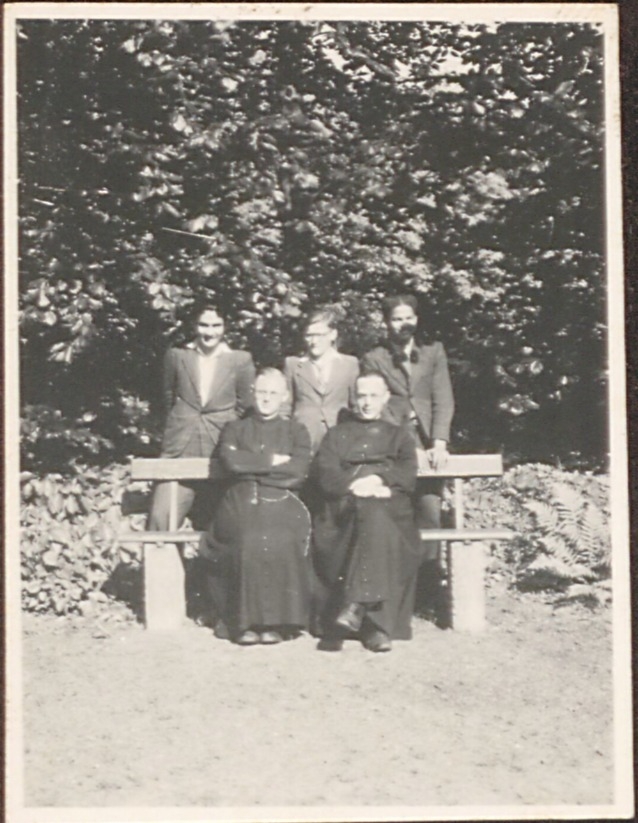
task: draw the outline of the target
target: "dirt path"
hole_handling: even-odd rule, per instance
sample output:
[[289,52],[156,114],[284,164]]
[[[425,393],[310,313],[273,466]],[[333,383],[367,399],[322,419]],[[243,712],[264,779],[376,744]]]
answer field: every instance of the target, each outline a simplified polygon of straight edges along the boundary
[[611,703],[611,633],[607,615],[574,608],[555,610],[530,596],[519,598],[503,593],[491,596],[489,607],[490,630],[477,638],[440,630],[423,621],[415,621],[415,638],[386,655],[373,655],[352,641],[341,654],[319,653],[308,636],[277,647],[240,648],[213,638],[208,630],[192,627],[173,635],[151,635],[134,624],[97,632],[95,625],[73,626],[50,619],[25,617],[25,677],[26,803],[31,806],[182,806],[545,804],[603,804],[612,802]]

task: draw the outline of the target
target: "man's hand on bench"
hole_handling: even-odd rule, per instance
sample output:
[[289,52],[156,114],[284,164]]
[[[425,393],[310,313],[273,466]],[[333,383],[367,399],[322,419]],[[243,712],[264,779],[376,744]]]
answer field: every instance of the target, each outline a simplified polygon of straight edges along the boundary
[[449,454],[447,448],[447,443],[443,440],[435,440],[432,448],[427,450],[425,453],[428,463],[434,471],[440,471],[444,469],[448,461]]

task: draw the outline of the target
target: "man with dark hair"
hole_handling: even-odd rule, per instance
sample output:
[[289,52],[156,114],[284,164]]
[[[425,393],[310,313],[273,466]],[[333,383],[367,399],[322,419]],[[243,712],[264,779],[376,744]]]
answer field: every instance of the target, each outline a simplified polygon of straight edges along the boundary
[[[376,372],[384,375],[391,394],[386,411],[388,420],[397,423],[408,422],[418,448],[424,450],[433,469],[443,469],[447,460],[447,446],[454,409],[454,400],[445,351],[440,341],[428,344],[419,343],[417,336],[418,315],[416,298],[412,295],[387,297],[383,304],[383,312],[388,334],[387,342],[371,351],[362,359],[362,374]],[[418,482],[414,501],[419,527],[423,529],[440,528],[443,480],[421,478]],[[426,540],[423,545],[423,561],[420,573],[420,605],[427,610],[437,610],[440,574],[438,558],[440,543]]]
[[418,540],[410,496],[416,480],[417,465],[414,441],[407,429],[380,419],[390,394],[384,378],[380,373],[358,377],[356,384],[356,419],[340,423],[326,434],[319,449],[314,467],[323,498],[314,518],[314,557],[317,574],[325,588],[319,610],[319,632],[323,638],[319,648],[338,650],[346,633],[358,635],[365,647],[374,652],[389,652],[392,639],[409,639],[418,560]]
[[[163,435],[161,456],[173,458],[190,457],[211,457],[225,424],[240,417],[251,404],[251,387],[256,372],[250,352],[231,349],[224,340],[225,320],[216,305],[202,301],[193,307],[191,320],[195,339],[183,348],[170,348],[165,356],[163,381],[166,421]],[[179,527],[197,499],[199,510],[195,507],[195,526],[206,527],[210,518],[207,502],[214,497],[208,482],[180,482],[177,489],[176,511],[178,520],[172,527]],[[169,528],[170,482],[160,482],[155,485],[149,518],[148,528],[153,531],[165,531]]]

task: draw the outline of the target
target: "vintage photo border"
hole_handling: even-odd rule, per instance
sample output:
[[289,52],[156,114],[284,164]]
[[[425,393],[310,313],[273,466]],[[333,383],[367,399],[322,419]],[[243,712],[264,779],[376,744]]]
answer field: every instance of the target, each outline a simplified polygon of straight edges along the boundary
[[[629,524],[625,352],[625,312],[623,251],[618,6],[610,3],[257,3],[13,3],[4,7],[4,220],[5,276],[4,280],[5,330],[5,486],[6,492],[5,529],[6,674],[6,797],[7,821],[65,821],[292,820],[297,821],[350,820],[563,819],[632,817],[633,813],[633,787]],[[377,807],[189,808],[28,808],[23,805],[22,702],[19,529],[19,425],[17,223],[17,121],[15,28],[19,19],[86,18],[99,19],[164,18],[256,20],[321,19],[371,19],[488,22],[505,20],[515,22],[600,22],[604,31],[606,199],[607,209],[606,235],[608,292],[609,420],[612,527],[614,732],[614,803],[608,806]]]

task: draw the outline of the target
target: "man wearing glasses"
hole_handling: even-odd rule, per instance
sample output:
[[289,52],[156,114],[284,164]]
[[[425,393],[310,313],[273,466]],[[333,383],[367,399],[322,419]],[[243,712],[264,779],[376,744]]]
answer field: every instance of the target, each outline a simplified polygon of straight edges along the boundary
[[305,425],[310,434],[313,454],[315,453],[327,431],[336,424],[342,410],[352,409],[354,405],[355,382],[359,372],[359,364],[355,357],[340,353],[337,348],[337,316],[332,310],[324,309],[311,314],[307,322],[304,335],[307,353],[303,356],[286,358],[284,371],[288,382],[291,398],[291,407],[288,411],[295,420]]

